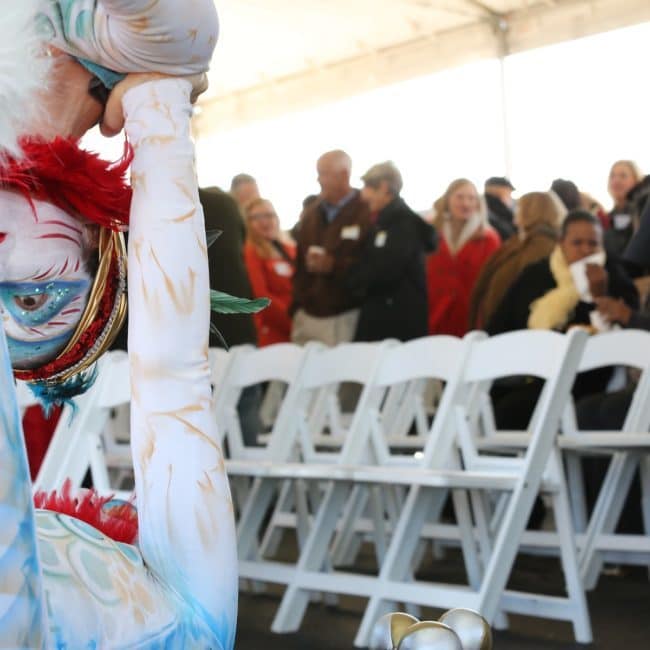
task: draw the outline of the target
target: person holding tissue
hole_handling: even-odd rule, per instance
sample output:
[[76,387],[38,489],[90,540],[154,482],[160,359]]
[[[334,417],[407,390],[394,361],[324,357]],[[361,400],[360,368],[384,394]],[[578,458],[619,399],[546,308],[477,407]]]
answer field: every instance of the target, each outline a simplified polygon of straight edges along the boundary
[[[606,256],[602,243],[602,229],[598,218],[585,211],[577,210],[569,213],[562,224],[559,243],[549,256],[525,268],[507,293],[485,329],[492,335],[519,329],[548,329],[564,331],[576,326],[584,327],[593,333],[609,329],[611,325],[596,308],[596,302],[608,297],[621,300],[632,309],[638,309],[639,297],[635,286],[619,262]],[[542,385],[541,380],[530,378],[512,378],[495,385],[492,392],[497,427],[511,429],[522,429],[527,426]],[[604,368],[580,374],[574,385],[573,394],[576,399],[605,390],[612,373],[610,369]]]
[[636,288],[619,262],[606,256],[602,243],[602,230],[599,220],[589,212],[576,210],[569,213],[562,224],[559,243],[549,256],[527,267],[512,286],[490,320],[486,329],[492,335],[518,329],[550,329],[565,331],[573,326],[584,326],[593,333],[606,330],[611,326],[596,310],[596,301],[605,297],[619,299],[632,309],[638,309],[639,297]]

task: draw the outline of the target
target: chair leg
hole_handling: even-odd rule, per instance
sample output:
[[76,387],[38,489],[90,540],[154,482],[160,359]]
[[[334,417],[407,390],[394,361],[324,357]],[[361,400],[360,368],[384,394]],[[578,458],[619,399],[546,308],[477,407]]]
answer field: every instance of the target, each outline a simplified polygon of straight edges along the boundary
[[619,452],[614,455],[611,461],[592,514],[579,555],[581,577],[586,590],[594,589],[602,570],[603,563],[602,554],[596,549],[600,535],[613,533],[620,517],[634,474],[639,459],[631,453],[625,452]]
[[[490,529],[489,518],[487,509],[488,505],[488,501],[481,492],[472,489],[470,496],[476,527],[481,564],[481,572],[476,582],[470,582],[471,585],[477,592],[480,587],[483,572],[488,562],[492,552],[492,541],[490,533]],[[508,629],[509,623],[507,614],[500,609],[495,618],[493,626],[497,629],[502,630]]]
[[[639,467],[641,486],[641,502],[643,522],[643,529],[646,536],[650,536],[650,460],[647,456],[643,456],[640,460]],[[648,566],[649,578],[650,576],[650,566]]]
[[[389,544],[378,578],[380,583],[390,580],[404,580],[411,575],[413,555],[420,540],[420,534],[431,510],[439,514],[443,506],[448,493],[447,490],[426,491],[416,486],[410,490]],[[396,602],[374,595],[369,599],[358,631],[353,644],[357,647],[364,647],[368,645],[372,628],[379,617],[388,611],[394,610],[397,606]]]
[[274,557],[277,553],[279,547],[282,540],[283,532],[283,527],[278,520],[283,515],[292,514],[292,508],[294,503],[293,486],[293,481],[289,480],[284,480],[268,525],[265,530],[260,545],[260,555],[263,557]]
[[509,505],[505,508],[499,531],[494,541],[492,554],[486,566],[479,595],[477,608],[489,622],[493,623],[500,609],[500,603],[517,554],[520,546],[522,536],[532,509],[534,501],[538,493],[538,483],[531,481],[519,484],[510,496]]
[[580,533],[584,532],[587,527],[587,511],[584,484],[584,479],[580,455],[574,452],[568,451],[565,452],[566,472],[574,530]]
[[465,490],[452,490],[452,496],[459,532],[461,547],[469,583],[475,591],[479,588],[482,575],[482,570],[475,539],[475,533],[472,520],[469,501]]
[[250,560],[259,558],[258,535],[259,529],[270,506],[277,490],[273,481],[257,478],[253,483],[250,493],[250,497],[244,507],[237,526],[238,548],[238,553],[240,560]]
[[354,539],[358,534],[356,530],[356,523],[363,514],[367,504],[368,498],[368,490],[367,486],[357,485],[352,488],[351,495],[345,508],[343,516],[341,519],[340,529],[334,540],[332,548],[332,562],[334,566],[343,566],[348,564],[354,560]]
[[576,641],[580,643],[592,643],[592,633],[588,607],[583,584],[581,580],[578,565],[578,557],[575,540],[575,535],[572,529],[572,521],[566,484],[560,475],[561,469],[561,463],[559,451],[555,451],[550,462],[555,464],[559,481],[559,490],[551,495],[557,532],[559,537],[560,547],[560,557],[564,575],[569,604],[573,614],[572,622]]
[[331,538],[350,490],[349,485],[338,483],[329,486],[300,554],[292,580],[288,585],[271,627],[273,632],[280,633],[296,631],[300,626],[308,604],[310,595],[310,589],[305,587],[302,578],[305,572],[321,571],[328,561],[328,553]]

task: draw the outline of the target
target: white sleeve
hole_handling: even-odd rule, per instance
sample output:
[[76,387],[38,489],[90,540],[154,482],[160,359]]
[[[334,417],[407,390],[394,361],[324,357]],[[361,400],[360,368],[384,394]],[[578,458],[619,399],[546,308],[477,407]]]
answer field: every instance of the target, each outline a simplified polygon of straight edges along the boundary
[[228,482],[211,407],[211,389],[208,356],[209,314],[209,283],[206,238],[194,167],[194,148],[190,138],[190,83],[177,79],[167,79],[145,83],[126,92],[123,102],[126,118],[125,130],[136,152],[132,166],[133,197],[129,239],[129,348],[132,390],[131,431],[140,527],[140,545],[146,563],[186,598],[206,613],[225,650],[233,648],[237,600],[237,564],[234,520]]
[[84,58],[116,72],[157,72],[177,76],[206,72],[216,44],[219,30],[217,15],[213,0],[158,0],[154,3],[149,0],[55,0],[48,3],[39,19],[44,31],[56,46],[72,55]]

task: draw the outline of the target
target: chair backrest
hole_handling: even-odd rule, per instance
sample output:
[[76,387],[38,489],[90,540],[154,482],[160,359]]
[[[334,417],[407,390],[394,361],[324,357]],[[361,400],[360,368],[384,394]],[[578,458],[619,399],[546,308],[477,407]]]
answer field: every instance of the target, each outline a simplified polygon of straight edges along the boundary
[[[628,433],[647,433],[650,427],[650,332],[631,329],[623,329],[609,332],[590,337],[586,344],[579,368],[579,373],[612,366],[641,371],[621,431]],[[569,404],[563,417],[562,424],[563,434],[568,435],[579,433],[573,404]]]
[[638,369],[643,371],[650,367],[650,332],[631,329],[622,329],[608,332],[589,337],[585,347],[583,355],[580,361],[579,372],[583,372],[607,366],[625,366]]
[[[366,416],[367,395],[379,362],[385,350],[395,345],[394,340],[375,343],[348,343],[329,348],[316,344],[309,344],[306,348],[304,363],[278,416],[277,425],[281,435],[274,435],[269,445],[272,458],[282,460],[290,459],[298,447],[300,457],[307,462],[347,462],[356,457],[352,432],[363,428],[359,421]],[[343,430],[337,417],[340,413],[339,394],[342,384],[361,384],[361,394],[355,406],[350,425]],[[340,444],[325,452],[318,450],[318,439],[326,431],[341,434]]]
[[[501,463],[506,466],[519,464],[529,469],[532,464],[542,473],[552,447],[562,413],[570,397],[570,392],[578,370],[578,366],[588,337],[585,331],[573,330],[567,334],[537,330],[523,330],[483,339],[472,339],[466,365],[463,369],[455,406],[459,440],[465,467],[480,468]],[[531,437],[522,461],[481,456],[476,446],[475,423],[472,416],[494,380],[518,375],[539,377],[545,381],[528,427]],[[480,391],[473,390],[479,385]]]
[[[242,459],[252,457],[258,458],[265,455],[265,451],[258,447],[250,447],[245,444],[237,408],[244,389],[268,382],[282,382],[290,387],[296,380],[305,358],[305,348],[292,344],[278,344],[260,348],[245,345],[231,350],[232,356],[227,373],[216,396],[216,403],[215,407],[221,435],[227,443],[228,454],[231,459]],[[289,390],[283,400],[287,399]],[[282,403],[279,408],[282,412]],[[271,438],[274,434],[272,429]]]
[[[385,350],[373,379],[366,409],[370,410],[369,422],[374,450],[379,464],[404,464],[409,462],[428,463],[432,455],[441,452],[443,430],[450,436],[451,410],[451,396],[461,368],[465,362],[467,342],[459,338],[447,336],[430,336],[398,345]],[[391,429],[398,425],[403,432],[404,424],[417,424],[418,418],[426,418],[422,401],[424,389],[428,380],[437,380],[445,383],[432,423],[425,425],[428,431],[423,441],[419,436],[405,436],[405,441],[411,438],[414,445],[410,450],[411,454],[392,453],[390,445],[396,443]],[[393,407],[389,402],[393,389],[404,384],[408,387],[404,397],[413,400],[407,418],[397,424],[388,411]],[[417,446],[421,453],[414,456],[412,452]],[[354,436],[357,440],[362,434],[355,432]]]

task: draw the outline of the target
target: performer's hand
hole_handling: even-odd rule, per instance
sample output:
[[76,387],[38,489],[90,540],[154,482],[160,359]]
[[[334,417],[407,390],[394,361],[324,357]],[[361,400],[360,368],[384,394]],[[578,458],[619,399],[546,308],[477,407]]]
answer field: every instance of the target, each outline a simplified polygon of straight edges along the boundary
[[[122,105],[122,99],[128,90],[141,84],[151,81],[171,77],[158,73],[131,73],[114,87],[109,97],[100,126],[101,133],[107,137],[112,137],[120,133],[123,129],[125,120]],[[191,102],[194,103],[199,96],[208,88],[207,76],[203,73],[184,77],[192,84]]]

